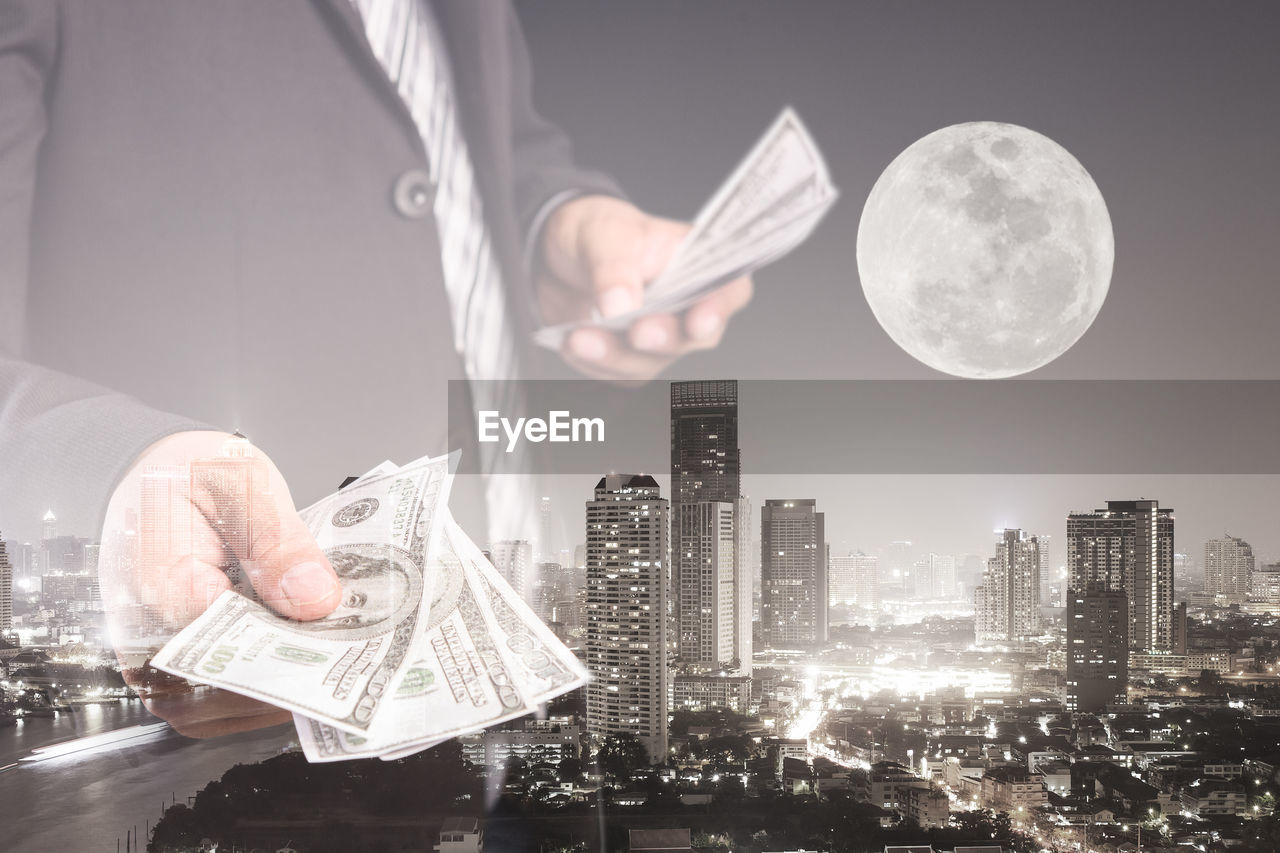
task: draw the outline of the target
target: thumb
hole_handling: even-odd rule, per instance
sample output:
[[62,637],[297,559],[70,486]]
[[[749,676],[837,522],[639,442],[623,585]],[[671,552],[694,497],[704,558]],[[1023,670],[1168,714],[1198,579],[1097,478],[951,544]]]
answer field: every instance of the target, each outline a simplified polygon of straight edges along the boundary
[[299,620],[314,620],[329,614],[341,601],[342,585],[330,563],[294,509],[287,493],[263,509],[274,510],[275,520],[268,511],[261,520],[270,523],[276,520],[275,529],[267,526],[255,539],[259,548],[253,559],[241,561],[247,578],[264,603],[282,616]]
[[236,459],[215,461],[208,469],[193,473],[192,498],[211,541],[195,543],[198,554],[208,561],[239,569],[260,600],[277,613],[290,619],[313,620],[329,614],[341,601],[342,587],[336,573],[296,511],[284,478],[266,456],[245,455]]
[[597,308],[603,317],[608,318],[628,313],[641,307],[644,299],[645,280],[640,264],[623,254],[605,254],[594,259],[590,265],[590,281],[592,294]]

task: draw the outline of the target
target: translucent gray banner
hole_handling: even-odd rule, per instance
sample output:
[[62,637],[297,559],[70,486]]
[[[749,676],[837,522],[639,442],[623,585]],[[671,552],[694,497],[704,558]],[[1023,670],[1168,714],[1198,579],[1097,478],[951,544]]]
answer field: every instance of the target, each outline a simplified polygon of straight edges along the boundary
[[[743,380],[737,383],[739,444],[745,469],[757,474],[1275,474],[1280,473],[1280,381],[1218,380],[799,381]],[[663,472],[670,466],[670,383],[664,381],[631,388],[600,381],[577,380],[510,383],[450,383],[450,445],[463,449],[462,472],[598,474],[610,471]]]

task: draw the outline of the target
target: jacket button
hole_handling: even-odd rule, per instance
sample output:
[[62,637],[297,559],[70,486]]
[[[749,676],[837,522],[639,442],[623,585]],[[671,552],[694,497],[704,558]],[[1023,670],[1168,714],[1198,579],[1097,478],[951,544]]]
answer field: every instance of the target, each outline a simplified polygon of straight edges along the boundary
[[408,219],[421,219],[431,214],[434,202],[435,188],[427,172],[419,169],[412,169],[405,172],[397,178],[393,190],[393,202],[398,213]]

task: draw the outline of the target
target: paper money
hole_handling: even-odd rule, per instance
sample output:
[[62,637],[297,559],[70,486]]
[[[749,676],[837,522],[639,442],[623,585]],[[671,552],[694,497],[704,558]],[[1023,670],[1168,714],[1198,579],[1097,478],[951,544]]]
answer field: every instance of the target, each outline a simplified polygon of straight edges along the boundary
[[343,582],[343,600],[330,615],[307,623],[286,619],[232,590],[223,593],[200,617],[177,634],[153,658],[152,665],[174,675],[231,690],[297,712],[353,734],[368,731],[385,699],[397,691],[407,671],[408,658],[422,633],[422,602],[430,600],[433,575],[426,570],[430,548],[444,512],[450,482],[448,457],[423,459],[395,471],[378,470],[299,513]]
[[578,661],[535,616],[452,519],[447,517],[438,549],[431,555],[430,569],[438,575],[425,629],[403,682],[369,731],[357,736],[317,720],[294,715],[299,740],[309,761],[324,762],[376,756],[391,760],[423,750],[446,739],[527,714],[543,702],[585,683],[586,673]]
[[786,108],[694,219],[693,227],[672,256],[664,272],[646,286],[645,303],[639,310],[607,319],[596,316],[591,323],[571,323],[539,329],[533,339],[541,346],[557,350],[571,330],[586,325],[622,331],[642,316],[654,313],[674,313],[684,310],[709,291],[782,257],[808,238],[838,197],[821,152],[793,109]]

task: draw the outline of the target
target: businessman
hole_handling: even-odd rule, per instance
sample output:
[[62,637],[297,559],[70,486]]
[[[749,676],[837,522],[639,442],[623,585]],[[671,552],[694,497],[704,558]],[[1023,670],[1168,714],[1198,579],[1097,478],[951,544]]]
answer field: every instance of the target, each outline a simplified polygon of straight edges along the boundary
[[[310,500],[333,489],[335,475],[444,448],[447,380],[512,379],[540,372],[524,343],[537,325],[627,312],[641,303],[645,285],[661,270],[687,226],[641,212],[605,177],[574,166],[566,137],[533,111],[528,58],[514,12],[505,0],[114,0],[0,0],[0,526],[39,507],[75,505],[84,517],[109,513],[104,538],[136,511],[138,477],[214,452],[236,428],[267,453],[280,541],[252,579],[262,597],[290,618],[321,618],[342,601],[336,576],[296,518],[292,494]],[[751,298],[745,278],[722,287],[680,316],[645,317],[621,335],[583,328],[567,340],[560,357],[586,376],[645,380],[687,352],[717,345],[730,317]],[[156,697],[150,707],[190,734],[213,734],[281,721],[280,711],[226,693],[200,707]],[[198,545],[172,556],[176,584],[219,562]],[[137,596],[127,572],[103,596]],[[191,598],[173,620],[190,619],[205,601]],[[217,541],[209,530],[192,532],[192,543]],[[209,523],[194,492],[195,524]]]

